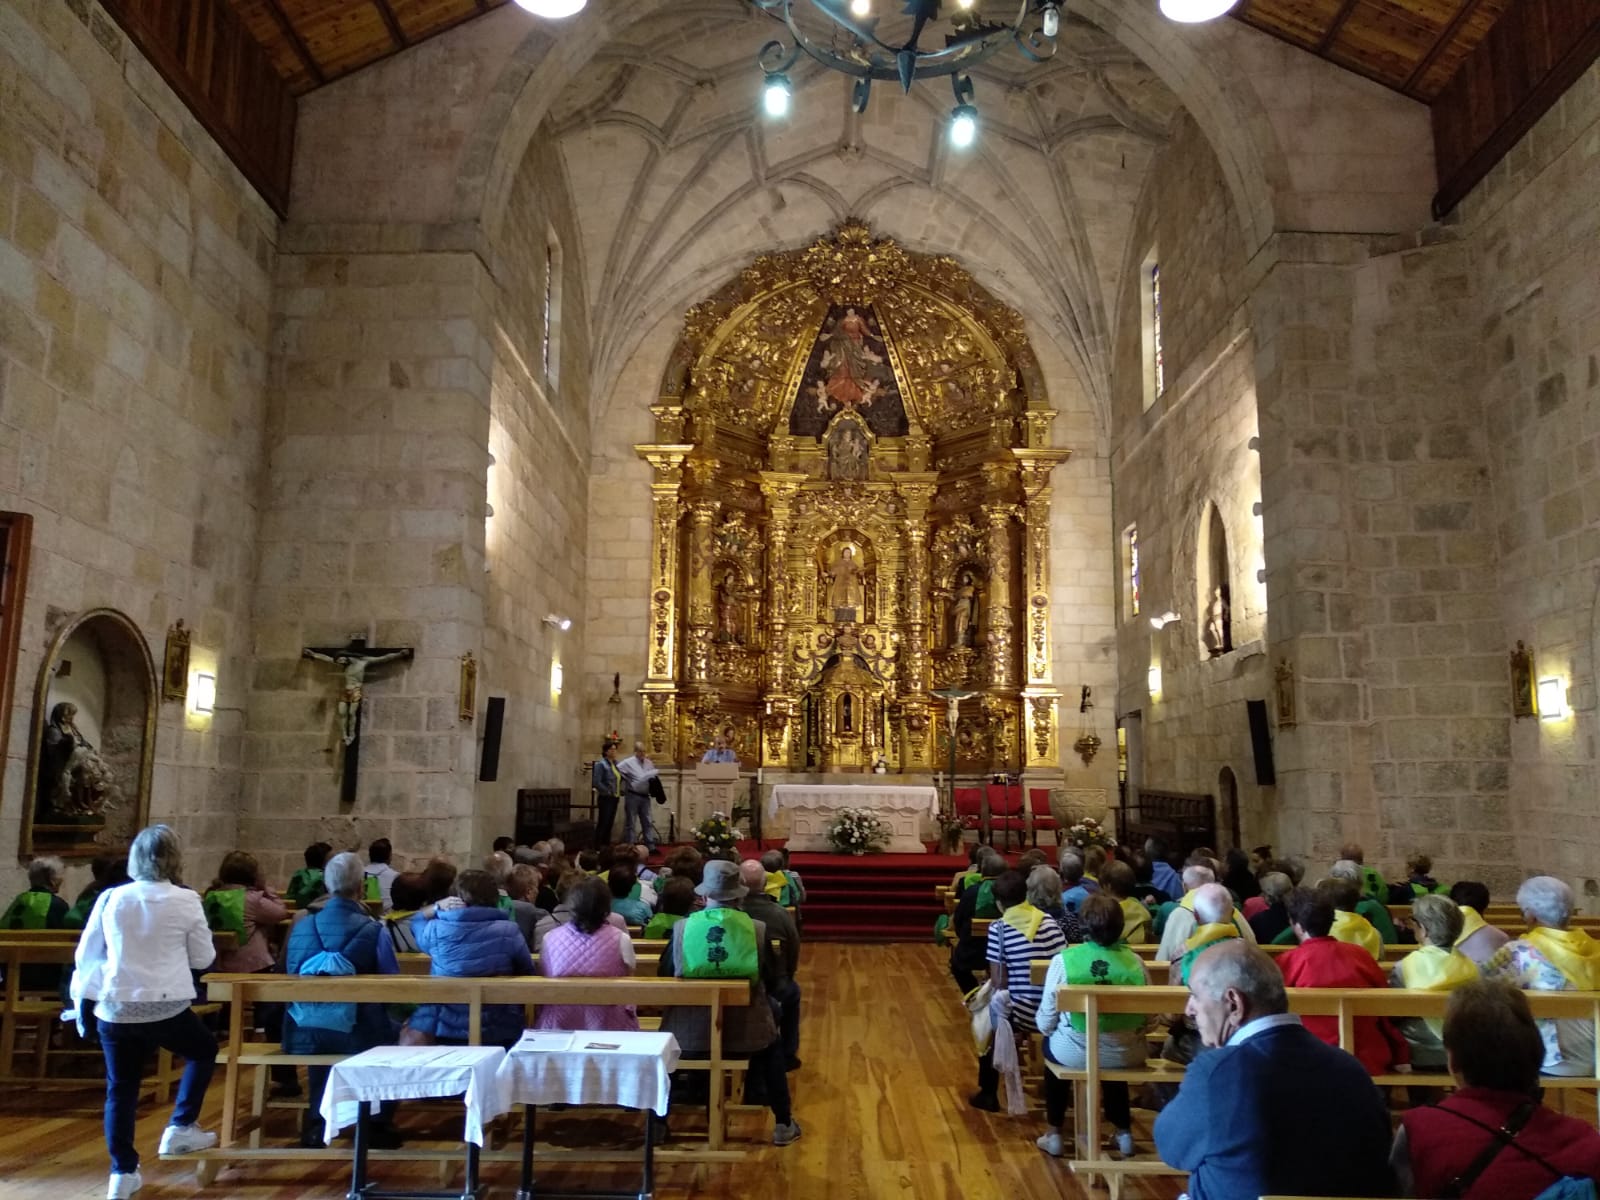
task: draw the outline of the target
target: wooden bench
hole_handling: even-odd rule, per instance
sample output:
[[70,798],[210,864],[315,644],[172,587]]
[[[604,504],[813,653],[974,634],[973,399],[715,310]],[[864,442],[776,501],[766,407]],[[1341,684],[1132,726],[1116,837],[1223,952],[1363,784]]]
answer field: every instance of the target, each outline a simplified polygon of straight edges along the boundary
[[[1158,1058],[1138,1068],[1101,1068],[1097,1038],[1087,1038],[1084,1069],[1073,1069],[1047,1062],[1047,1068],[1054,1076],[1074,1083],[1076,1132],[1091,1157],[1072,1160],[1069,1165],[1075,1173],[1104,1177],[1113,1200],[1119,1196],[1123,1176],[1184,1173],[1176,1169],[1144,1160],[1120,1163],[1101,1157],[1099,1130],[1099,1088],[1103,1082],[1180,1083],[1185,1067]],[[1442,1018],[1449,1000],[1449,992],[1390,989],[1288,989],[1289,1010],[1297,1015],[1333,1017],[1338,1021],[1340,1047],[1353,1052],[1358,1017]],[[1114,1014],[1157,1016],[1184,1011],[1189,992],[1182,987],[1068,987],[1059,988],[1056,1004],[1061,1015],[1083,1014],[1087,1029],[1098,1029],[1099,1016]],[[1600,1034],[1600,992],[1525,992],[1536,1019],[1578,1019],[1590,1021]],[[1381,1087],[1455,1087],[1454,1077],[1440,1071],[1374,1075],[1374,1083]],[[1593,1090],[1600,1086],[1600,1044],[1597,1040],[1596,1062],[1590,1076],[1540,1078],[1545,1088]]]
[[[245,1002],[317,1001],[395,1004],[462,1004],[468,1008],[469,1044],[480,1043],[483,1005],[516,1004],[530,1010],[548,1004],[631,1004],[642,1008],[701,1007],[709,1010],[710,1045],[704,1058],[680,1060],[679,1069],[707,1071],[710,1080],[706,1144],[702,1146],[677,1143],[656,1155],[665,1160],[718,1161],[742,1157],[743,1149],[729,1148],[723,1085],[726,1071],[743,1068],[743,1059],[728,1059],[723,1053],[723,1009],[748,1005],[750,988],[745,981],[631,977],[622,979],[547,979],[532,976],[474,978],[364,975],[340,977],[230,974],[205,977],[211,997],[231,1002],[227,1040],[218,1062],[224,1067],[221,1134],[218,1148],[180,1157],[197,1160],[200,1182],[209,1184],[222,1164],[260,1158],[348,1161],[350,1151],[339,1146],[320,1150],[263,1148],[259,1143],[265,1068],[277,1065],[330,1065],[346,1055],[290,1055],[274,1044],[245,1042],[241,1015]],[[238,1110],[244,1068],[256,1068],[255,1099],[248,1121],[240,1122]],[[439,1162],[448,1157],[444,1152],[408,1149],[374,1154],[376,1158]],[[518,1151],[484,1151],[484,1161],[517,1161]],[[604,1158],[604,1153],[583,1153],[579,1158]],[[241,1145],[242,1134],[250,1134],[253,1145]]]

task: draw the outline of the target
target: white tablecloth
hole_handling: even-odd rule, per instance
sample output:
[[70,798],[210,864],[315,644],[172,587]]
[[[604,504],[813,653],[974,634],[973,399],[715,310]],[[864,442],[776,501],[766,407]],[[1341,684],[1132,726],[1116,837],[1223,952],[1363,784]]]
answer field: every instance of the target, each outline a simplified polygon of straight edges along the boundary
[[776,784],[771,790],[766,803],[766,817],[775,819],[780,809],[791,809],[789,843],[790,850],[823,851],[830,849],[825,830],[839,810],[846,808],[873,809],[888,825],[892,836],[886,850],[899,853],[925,853],[923,838],[928,834],[938,835],[930,825],[939,808],[938,790],[931,786],[897,786],[868,782],[850,784]]
[[[635,1109],[649,1109],[665,1117],[670,1093],[670,1076],[680,1058],[680,1049],[672,1033],[576,1031],[568,1049],[509,1052],[497,1068],[498,1083],[509,1106],[520,1104],[610,1105]],[[593,1048],[597,1045],[616,1046],[615,1050]]]
[[328,1142],[337,1137],[340,1130],[356,1121],[361,1101],[374,1105],[381,1101],[445,1097],[462,1094],[466,1116],[465,1140],[483,1145],[483,1125],[510,1109],[496,1072],[507,1052],[499,1046],[432,1046],[416,1047],[379,1046],[332,1065],[321,1108]]

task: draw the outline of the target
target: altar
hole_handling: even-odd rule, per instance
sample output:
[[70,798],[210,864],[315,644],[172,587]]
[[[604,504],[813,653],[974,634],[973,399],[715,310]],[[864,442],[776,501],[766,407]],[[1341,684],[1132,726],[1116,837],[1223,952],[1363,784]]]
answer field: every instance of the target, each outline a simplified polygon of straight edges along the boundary
[[848,808],[870,809],[882,819],[892,832],[885,853],[920,854],[926,852],[925,840],[937,840],[937,829],[932,825],[938,811],[938,791],[932,786],[909,786],[854,782],[850,783],[797,784],[787,783],[773,785],[767,798],[765,812],[769,820],[775,820],[780,810],[786,811],[789,821],[788,850],[829,852],[833,849],[825,832],[840,810]]

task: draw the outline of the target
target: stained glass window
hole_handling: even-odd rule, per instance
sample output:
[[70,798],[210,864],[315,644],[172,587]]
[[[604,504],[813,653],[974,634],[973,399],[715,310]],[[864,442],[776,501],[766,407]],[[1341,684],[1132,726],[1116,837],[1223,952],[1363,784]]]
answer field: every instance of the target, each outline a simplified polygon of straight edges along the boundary
[[1151,264],[1150,271],[1151,323],[1153,342],[1154,393],[1159,397],[1164,391],[1164,372],[1160,278],[1159,264]]
[[542,367],[544,380],[549,381],[551,377],[552,353],[554,333],[554,316],[555,282],[557,267],[556,250],[554,244],[547,241],[543,301]]
[[1141,576],[1137,525],[1128,527],[1127,536],[1128,588],[1130,615],[1138,617],[1141,607]]

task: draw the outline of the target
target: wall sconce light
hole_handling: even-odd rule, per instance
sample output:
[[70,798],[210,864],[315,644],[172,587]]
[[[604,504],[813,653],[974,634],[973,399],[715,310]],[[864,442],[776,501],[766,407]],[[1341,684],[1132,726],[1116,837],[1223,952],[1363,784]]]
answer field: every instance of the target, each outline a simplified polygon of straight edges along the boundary
[[193,710],[197,714],[210,715],[214,713],[216,698],[216,675],[202,672],[196,674],[191,694]]
[[1166,626],[1181,621],[1181,617],[1173,611],[1169,610],[1160,616],[1150,618],[1151,626],[1157,630],[1161,630]]
[[559,696],[563,690],[564,675],[562,666],[559,661],[553,661],[551,672],[551,690],[553,695]]
[[1160,695],[1162,688],[1162,671],[1160,665],[1150,665],[1147,674],[1147,685],[1149,694],[1153,698]]
[[1556,677],[1546,677],[1539,680],[1537,687],[1538,713],[1541,718],[1551,720],[1562,718],[1565,714],[1565,687],[1563,681]]
[[572,624],[571,618],[561,616],[554,614],[547,614],[543,619],[544,623],[549,626],[563,632],[569,630]]

